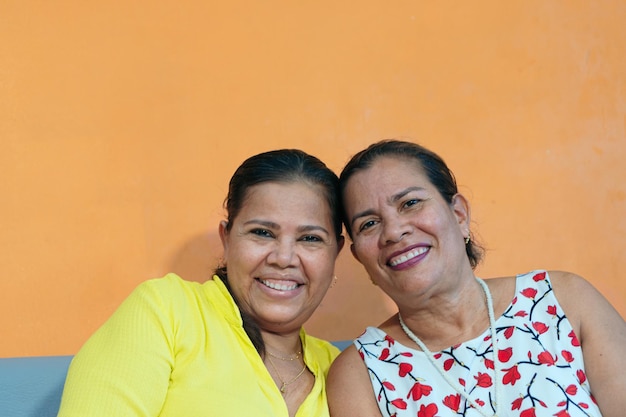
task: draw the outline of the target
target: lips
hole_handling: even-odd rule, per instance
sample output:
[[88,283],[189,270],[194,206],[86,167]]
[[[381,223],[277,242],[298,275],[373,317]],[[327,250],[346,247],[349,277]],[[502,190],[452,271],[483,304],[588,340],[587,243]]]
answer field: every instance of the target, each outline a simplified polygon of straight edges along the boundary
[[258,279],[259,282],[268,287],[275,290],[282,291],[290,291],[294,290],[299,287],[299,284],[292,281],[285,281],[277,282],[268,280]]
[[419,246],[392,258],[388,262],[388,264],[393,267],[396,267],[413,259],[425,253],[430,249],[426,246]]

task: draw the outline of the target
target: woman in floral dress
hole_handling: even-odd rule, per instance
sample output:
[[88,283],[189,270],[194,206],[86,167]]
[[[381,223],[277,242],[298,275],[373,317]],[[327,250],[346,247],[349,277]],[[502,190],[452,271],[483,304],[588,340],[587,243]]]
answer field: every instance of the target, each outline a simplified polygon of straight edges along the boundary
[[340,176],[345,215],[344,223],[352,240],[351,253],[364,266],[370,277],[397,305],[399,312],[377,327],[370,327],[333,362],[328,381],[328,395],[332,417],[403,416],[419,417],[472,416],[559,416],[592,416],[623,417],[626,413],[626,323],[605,298],[580,276],[567,272],[538,270],[514,276],[481,280],[473,274],[482,253],[470,234],[470,209],[467,199],[458,193],[454,176],[440,157],[419,145],[407,142],[388,140],[374,144],[352,158]]

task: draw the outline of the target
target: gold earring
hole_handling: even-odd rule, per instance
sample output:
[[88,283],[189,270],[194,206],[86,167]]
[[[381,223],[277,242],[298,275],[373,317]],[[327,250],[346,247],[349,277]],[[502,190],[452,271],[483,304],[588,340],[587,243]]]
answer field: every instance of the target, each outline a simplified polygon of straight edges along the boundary
[[469,235],[466,237],[465,238],[465,244],[468,245],[470,243],[471,239]]

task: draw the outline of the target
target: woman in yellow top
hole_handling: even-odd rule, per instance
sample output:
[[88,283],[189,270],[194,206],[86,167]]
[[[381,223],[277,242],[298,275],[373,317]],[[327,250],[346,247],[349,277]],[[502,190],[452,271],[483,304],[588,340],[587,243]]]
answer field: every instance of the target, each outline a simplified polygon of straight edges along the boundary
[[327,370],[339,351],[327,342],[307,335],[301,327],[320,303],[333,279],[335,260],[343,245],[338,204],[337,176],[318,159],[298,150],[278,150],[252,156],[239,167],[231,179],[226,200],[227,220],[220,222],[219,233],[224,247],[224,265],[217,269],[212,279],[202,284],[186,281],[172,274],[143,283],[127,298],[113,315],[86,343],[72,361],[61,402],[59,417],[129,416],[172,417],[230,416],[281,417],[328,416],[325,388]]

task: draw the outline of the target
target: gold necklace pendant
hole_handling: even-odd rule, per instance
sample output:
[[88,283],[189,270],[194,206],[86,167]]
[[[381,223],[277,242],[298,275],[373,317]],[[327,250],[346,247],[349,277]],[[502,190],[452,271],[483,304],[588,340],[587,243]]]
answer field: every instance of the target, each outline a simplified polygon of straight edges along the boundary
[[273,362],[271,358],[271,354],[268,358],[270,364],[276,373],[277,376],[281,383],[281,385],[279,389],[282,395],[285,395],[287,386],[293,383],[301,377],[304,373],[307,367],[305,363],[303,367],[300,371],[295,377],[288,381],[285,381]]

